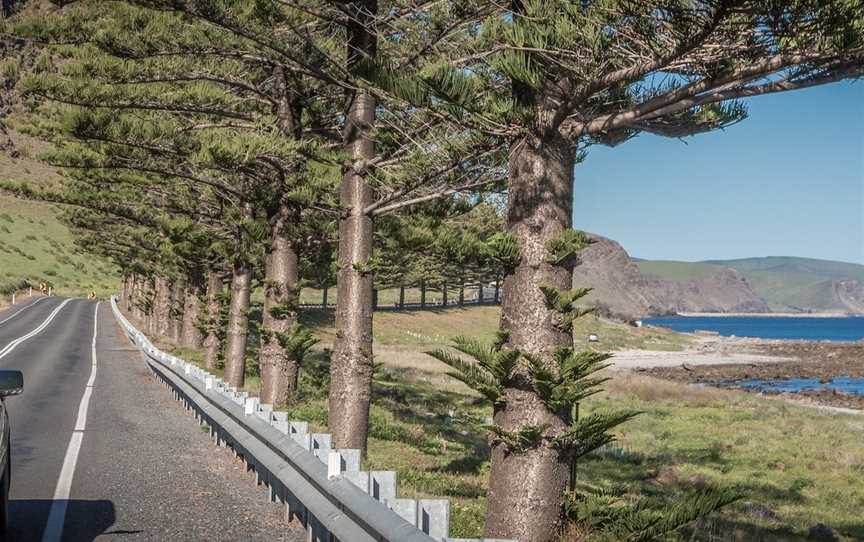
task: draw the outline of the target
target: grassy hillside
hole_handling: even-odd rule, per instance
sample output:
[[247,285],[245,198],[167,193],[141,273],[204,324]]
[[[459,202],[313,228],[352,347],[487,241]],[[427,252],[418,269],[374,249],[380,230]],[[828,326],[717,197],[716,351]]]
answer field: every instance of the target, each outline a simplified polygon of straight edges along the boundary
[[762,258],[755,258],[707,261],[702,263],[731,267],[743,273],[766,272],[779,273],[785,275],[810,275],[839,280],[855,280],[864,281],[864,265],[844,262],[794,257],[766,257]]
[[700,279],[713,273],[719,270],[721,266],[706,263],[675,261],[663,261],[635,260],[642,274],[650,278],[655,278],[683,282]]
[[686,281],[696,279],[722,267],[730,267],[737,270],[745,277],[756,293],[766,301],[773,310],[781,311],[803,309],[822,311],[841,310],[832,303],[832,280],[856,280],[864,283],[864,265],[842,262],[792,257],[766,257],[728,260],[713,260],[701,262],[655,261],[636,261],[640,269],[647,276],[677,281]]
[[[56,206],[27,201],[0,195],[0,292],[8,291],[25,279],[37,284],[42,281],[50,281],[60,295],[82,295],[94,289],[101,295],[116,291],[119,283],[116,269],[110,264],[79,251],[73,242],[73,236],[69,229],[56,218],[59,210]],[[56,182],[59,177],[55,171],[41,163],[26,156],[38,151],[34,142],[20,136],[15,136],[16,146],[23,156],[14,159],[0,152],[0,179],[26,182],[41,185]]]

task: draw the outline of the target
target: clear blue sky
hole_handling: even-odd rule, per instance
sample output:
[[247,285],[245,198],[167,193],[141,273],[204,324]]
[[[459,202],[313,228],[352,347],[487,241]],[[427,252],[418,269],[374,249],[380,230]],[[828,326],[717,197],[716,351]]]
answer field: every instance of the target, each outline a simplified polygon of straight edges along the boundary
[[681,140],[642,135],[615,148],[592,147],[586,160],[575,169],[574,227],[618,240],[632,256],[650,259],[698,260],[760,256],[799,256],[864,263],[864,80],[853,83],[842,83],[748,100],[750,118],[728,129]]

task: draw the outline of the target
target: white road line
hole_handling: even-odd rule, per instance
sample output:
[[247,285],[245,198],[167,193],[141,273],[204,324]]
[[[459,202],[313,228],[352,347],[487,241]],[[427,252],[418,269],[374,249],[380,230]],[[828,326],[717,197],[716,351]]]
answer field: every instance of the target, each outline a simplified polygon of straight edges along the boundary
[[25,306],[8,317],[0,322],[0,326],[4,324],[19,314],[23,312],[32,307],[44,299],[44,296],[36,299],[33,303]]
[[19,345],[44,330],[51,322],[65,305],[71,301],[71,299],[67,299],[51,312],[47,318],[36,328],[30,332],[8,343],[0,352],[0,360],[7,355]]
[[97,302],[94,312],[94,326],[91,347],[91,353],[92,363],[90,376],[88,380],[80,403],[76,422],[64,459],[41,542],[57,542],[61,540],[72,483],[83,438],[88,410],[97,371],[96,343],[98,324],[98,310],[101,303]]

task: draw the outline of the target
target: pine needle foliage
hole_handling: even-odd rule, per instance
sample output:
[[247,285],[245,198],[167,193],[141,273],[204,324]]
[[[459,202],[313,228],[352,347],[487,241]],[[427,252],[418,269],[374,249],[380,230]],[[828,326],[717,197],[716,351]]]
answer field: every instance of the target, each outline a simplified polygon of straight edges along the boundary
[[551,412],[558,412],[579,402],[601,391],[600,386],[609,379],[591,376],[609,366],[605,363],[612,355],[590,351],[574,352],[568,348],[561,348],[554,357],[556,367],[552,368],[538,356],[524,353],[533,389]]
[[547,250],[548,254],[547,261],[554,265],[561,265],[568,261],[572,261],[578,252],[588,246],[593,242],[585,232],[568,228],[557,238],[552,240],[547,243]]
[[543,443],[544,433],[547,428],[547,425],[526,425],[521,427],[518,431],[512,432],[507,431],[498,426],[494,425],[485,425],[484,428],[490,432],[492,444],[505,444],[509,453],[522,453],[539,446]]
[[477,362],[470,362],[446,350],[440,349],[426,353],[444,363],[453,369],[448,374],[464,383],[482,395],[488,400],[495,405],[501,404],[504,399],[504,390],[509,384],[520,357],[520,352],[506,349],[499,343],[487,345],[475,339],[466,337],[456,337],[452,348],[472,358]]
[[499,232],[491,237],[486,243],[488,258],[503,270],[504,274],[509,274],[518,264],[521,258],[519,248],[517,243],[513,236],[508,232]]
[[313,331],[309,328],[300,324],[295,324],[291,329],[289,333],[281,333],[277,334],[277,338],[281,346],[289,358],[297,361],[298,364],[302,366],[304,360],[309,351],[319,342],[314,336]]
[[544,295],[547,306],[560,314],[559,320],[556,325],[562,330],[568,333],[572,332],[573,322],[578,318],[594,312],[594,307],[578,307],[575,303],[580,299],[589,294],[593,290],[590,288],[578,288],[567,291],[561,291],[553,287],[546,285],[537,286]]
[[682,495],[672,503],[660,503],[648,498],[634,498],[613,493],[603,489],[582,485],[567,497],[565,508],[567,517],[586,532],[590,539],[602,542],[649,542],[670,540],[675,532],[740,500],[743,495],[737,489],[709,487]]

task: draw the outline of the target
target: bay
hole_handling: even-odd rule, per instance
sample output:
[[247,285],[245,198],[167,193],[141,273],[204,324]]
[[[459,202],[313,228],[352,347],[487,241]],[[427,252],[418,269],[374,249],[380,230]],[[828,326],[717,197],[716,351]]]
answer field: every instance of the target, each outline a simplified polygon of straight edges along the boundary
[[711,331],[716,332],[723,336],[731,336],[773,339],[848,342],[864,340],[864,317],[822,317],[766,316],[673,316],[644,319],[642,323],[668,328],[678,332]]

